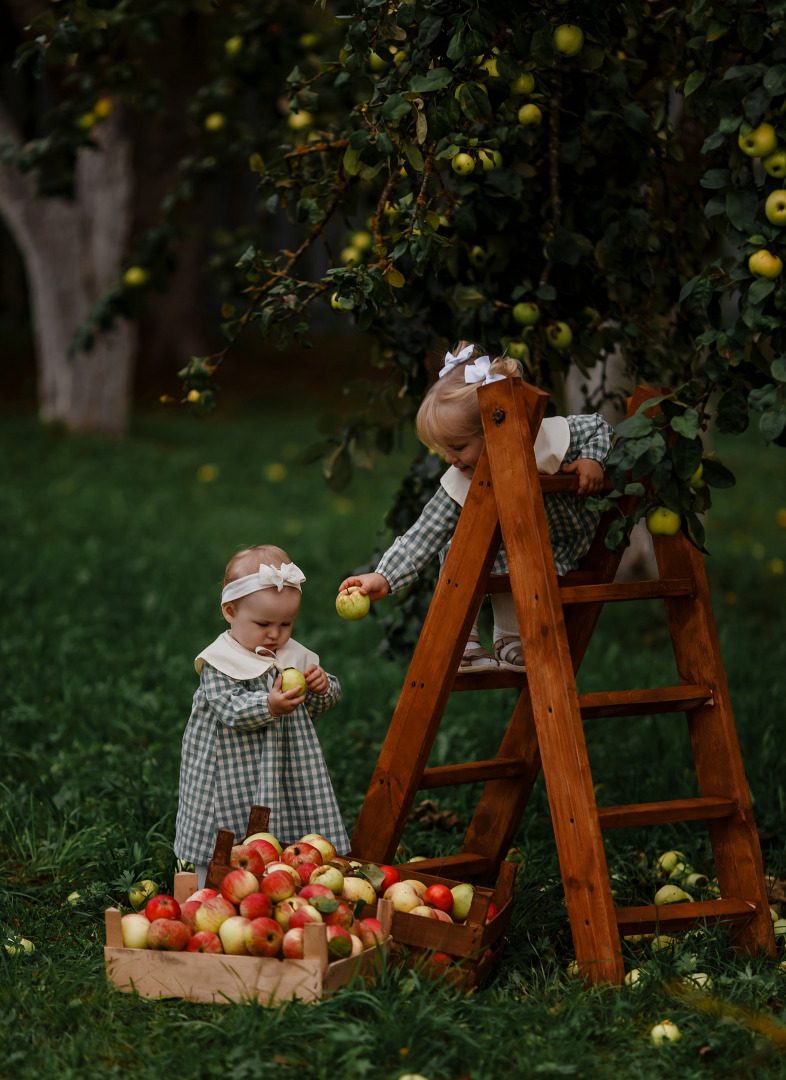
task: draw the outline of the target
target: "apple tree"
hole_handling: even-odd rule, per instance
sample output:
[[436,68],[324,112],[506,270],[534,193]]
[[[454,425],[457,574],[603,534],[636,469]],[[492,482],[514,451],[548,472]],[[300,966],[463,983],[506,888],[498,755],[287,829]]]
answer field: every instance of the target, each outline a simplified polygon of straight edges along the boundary
[[[170,225],[208,176],[243,168],[256,187],[259,213],[234,229],[210,262],[220,277],[223,348],[182,365],[184,400],[209,408],[222,361],[241,334],[257,333],[274,347],[308,342],[315,312],[368,334],[370,374],[362,409],[335,422],[312,454],[337,490],[349,482],[353,465],[367,465],[389,446],[395,429],[410,422],[430,378],[423,358],[463,338],[520,357],[528,379],[552,392],[557,408],[563,408],[565,378],[573,368],[598,373],[602,393],[615,394],[602,377],[611,356],[621,357],[635,381],[654,386],[652,400],[621,426],[608,468],[615,488],[600,504],[610,508],[652,479],[636,518],[659,505],[678,515],[688,536],[701,548],[712,489],[731,485],[735,478],[705,447],[702,436],[711,422],[723,433],[740,433],[753,421],[767,442],[786,442],[782,254],[786,204],[786,0],[685,0],[677,4],[554,0],[516,4],[501,0],[321,0],[319,30],[308,43],[289,26],[277,55],[282,76],[274,106],[259,124],[259,81],[269,88],[271,16],[262,0],[234,0],[209,15],[207,5],[191,5],[225,35],[203,82],[185,108],[200,137],[161,210]],[[76,115],[99,95],[115,95],[139,109],[160,90],[114,63],[139,5],[72,0],[47,9],[25,49],[32,62],[45,64],[57,41],[85,88]],[[425,456],[415,463],[390,514],[393,529],[406,527],[432,490],[439,465]],[[136,237],[132,262],[155,276],[169,239],[155,247]],[[118,304],[108,294],[79,331],[84,336],[111,322]],[[632,522],[621,513],[608,542],[623,545]],[[289,6],[302,16],[307,5],[277,5],[283,23]],[[144,5],[156,26],[158,4]]]

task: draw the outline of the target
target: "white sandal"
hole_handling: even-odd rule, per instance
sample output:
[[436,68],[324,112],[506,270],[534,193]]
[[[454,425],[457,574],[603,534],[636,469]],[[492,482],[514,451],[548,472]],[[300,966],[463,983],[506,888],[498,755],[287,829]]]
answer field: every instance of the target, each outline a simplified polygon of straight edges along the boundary
[[509,636],[504,636],[494,640],[494,655],[502,668],[518,672],[525,672],[526,670],[522,646],[520,638]]
[[471,634],[467,642],[462,659],[459,666],[459,673],[474,673],[499,670],[499,663],[483,646],[476,635]]

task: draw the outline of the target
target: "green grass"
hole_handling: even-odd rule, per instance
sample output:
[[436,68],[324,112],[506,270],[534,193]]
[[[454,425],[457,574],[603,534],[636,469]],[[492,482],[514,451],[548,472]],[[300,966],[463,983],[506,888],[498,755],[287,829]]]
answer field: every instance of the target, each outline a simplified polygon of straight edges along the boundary
[[[745,1020],[754,1014],[785,1025],[786,975],[774,960],[736,957],[719,930],[683,936],[675,951],[628,950],[626,964],[649,972],[640,989],[583,989],[564,974],[572,952],[544,787],[539,781],[516,838],[526,860],[517,885],[514,916],[498,972],[481,991],[467,997],[413,974],[390,971],[373,990],[354,985],[317,1006],[195,1006],[180,1001],[152,1002],[116,993],[105,984],[102,910],[140,876],[170,884],[180,741],[195,684],[193,655],[222,629],[218,597],[224,562],[241,545],[266,541],[282,544],[308,576],[297,634],[342,681],[343,700],[318,726],[334,785],[351,832],[404,676],[407,662],[380,659],[377,619],[347,625],[334,615],[333,598],[340,579],[370,558],[387,507],[414,446],[410,441],[339,497],[327,490],[316,467],[298,465],[298,456],[315,437],[312,408],[279,399],[271,405],[229,409],[200,423],[180,414],[142,413],[125,443],[41,429],[32,418],[7,411],[0,427],[1,597],[0,932],[33,939],[36,953],[15,958],[0,949],[0,1078],[93,1076],[178,1077],[396,1077],[412,1071],[432,1079],[560,1076],[601,1077],[786,1077],[786,1056]],[[746,438],[720,447],[739,479],[738,488],[718,495],[708,522],[709,570],[726,668],[768,871],[786,877],[781,740],[786,681],[783,560],[786,459]],[[588,722],[587,737],[600,803],[689,795],[694,784],[683,718]],[[669,682],[673,665],[664,624],[646,605],[640,612],[607,611],[581,670],[582,690]],[[711,870],[709,845],[701,828],[676,827],[609,834],[608,857],[620,903],[648,901],[657,885],[652,864],[657,853],[677,845],[698,869]],[[455,695],[434,746],[433,764],[494,754],[512,706],[510,691]],[[403,842],[409,855],[455,850],[462,832],[422,822],[409,825]],[[708,971],[714,979],[710,1011],[673,996],[674,982],[691,969]],[[477,791],[451,788],[434,793],[439,809],[467,823]],[[667,1015],[685,1034],[677,1046],[651,1047],[645,1033]],[[64,902],[74,889],[82,895],[75,908]]]

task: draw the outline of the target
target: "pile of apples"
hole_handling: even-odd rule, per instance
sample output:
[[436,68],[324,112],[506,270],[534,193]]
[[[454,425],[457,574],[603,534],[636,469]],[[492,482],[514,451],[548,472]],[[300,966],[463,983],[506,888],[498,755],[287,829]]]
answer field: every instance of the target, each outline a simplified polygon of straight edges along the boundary
[[[231,848],[230,867],[218,890],[206,887],[194,893],[181,905],[171,896],[162,894],[149,897],[141,911],[125,914],[121,921],[124,947],[134,948],[300,959],[304,957],[304,925],[316,921],[326,924],[328,955],[331,961],[356,955],[383,942],[385,938],[379,919],[361,916],[364,905],[376,903],[378,893],[367,878],[355,876],[349,860],[337,856],[333,845],[323,837],[313,833],[284,848],[272,834],[260,833]],[[374,880],[384,880],[384,869],[374,866]]]

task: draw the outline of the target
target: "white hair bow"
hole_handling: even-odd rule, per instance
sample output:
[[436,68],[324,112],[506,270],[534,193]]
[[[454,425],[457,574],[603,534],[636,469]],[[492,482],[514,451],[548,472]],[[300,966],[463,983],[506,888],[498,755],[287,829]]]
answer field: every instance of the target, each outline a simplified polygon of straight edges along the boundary
[[504,379],[506,377],[501,374],[490,374],[490,369],[491,361],[488,355],[480,356],[473,364],[469,364],[464,368],[465,383],[481,383],[485,385]]
[[221,604],[225,603],[267,588],[276,588],[278,592],[282,591],[285,585],[292,586],[301,592],[301,582],[306,580],[305,576],[295,563],[284,563],[280,567],[276,567],[271,564],[266,565],[260,564],[258,572],[240,578],[227,584],[222,593]]
[[454,367],[458,364],[468,360],[471,356],[475,348],[473,344],[466,345],[455,357],[449,350],[446,354],[443,368],[440,370],[439,375],[440,378],[447,374]]

